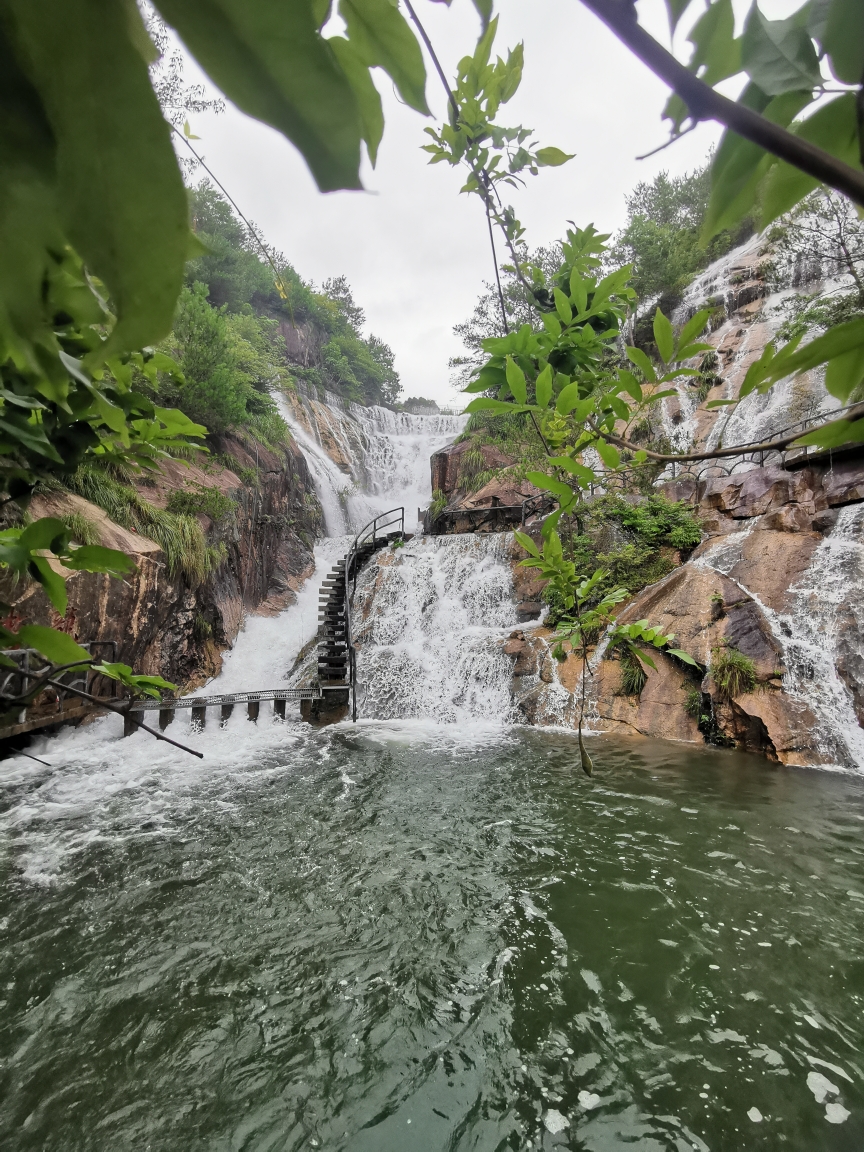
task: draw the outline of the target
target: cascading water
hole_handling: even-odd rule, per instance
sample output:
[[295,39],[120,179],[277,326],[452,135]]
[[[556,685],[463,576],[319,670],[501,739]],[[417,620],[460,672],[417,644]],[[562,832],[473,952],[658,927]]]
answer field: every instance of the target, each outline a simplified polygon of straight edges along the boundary
[[694,562],[697,566],[711,568],[729,577],[759,605],[782,648],[786,670],[783,681],[784,691],[807,707],[814,717],[816,728],[813,741],[825,766],[864,771],[864,733],[857,720],[854,696],[837,671],[841,666],[861,667],[864,624],[861,593],[864,589],[864,505],[854,505],[841,509],[834,530],[819,544],[805,573],[788,589],[789,610],[780,613],[764,604],[754,592],[734,577],[734,570],[742,556],[742,546],[757,524],[753,519],[742,529],[721,539]]
[[412,532],[419,510],[430,502],[429,460],[432,454],[452,442],[465,427],[467,416],[397,414],[383,407],[348,404],[327,392],[323,403],[298,390],[291,405],[282,397],[278,398],[279,407],[307,459],[324,513],[327,532],[330,537],[356,533],[377,515],[396,506],[405,506],[406,528]]
[[509,660],[502,654],[500,640],[517,623],[509,559],[511,544],[509,534],[422,537],[380,556],[361,573],[354,602],[355,632],[362,645],[358,668],[363,715],[381,719],[430,716],[445,723],[469,719],[504,720],[510,718]]

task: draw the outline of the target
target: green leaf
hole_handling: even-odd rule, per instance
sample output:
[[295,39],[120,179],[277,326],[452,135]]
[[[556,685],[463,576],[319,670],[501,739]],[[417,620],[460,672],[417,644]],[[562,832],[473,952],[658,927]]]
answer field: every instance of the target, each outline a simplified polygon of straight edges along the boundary
[[145,695],[155,699],[160,699],[161,694],[160,690],[177,691],[177,686],[158,676],[135,674],[129,666],[119,663],[102,663],[94,666],[94,672],[123,683],[132,689],[136,695]]
[[526,478],[539,489],[553,493],[564,511],[570,508],[576,499],[576,494],[566,485],[541,472],[532,471],[526,474]]
[[46,626],[36,625],[24,625],[19,628],[17,635],[22,647],[35,649],[54,664],[65,665],[77,662],[89,663],[92,658],[89,652],[74,641],[72,637],[68,634]]
[[628,357],[641,371],[646,381],[650,383],[655,383],[657,379],[653,365],[647,355],[639,348],[627,346],[626,353]]
[[674,648],[667,649],[667,654],[673,656],[686,663],[695,667],[699,667],[698,662],[687,653],[682,650]]
[[353,90],[360,116],[362,137],[366,144],[370,162],[374,169],[377,159],[378,147],[383,136],[384,126],[384,117],[380,94],[375,86],[368,68],[359,55],[354,44],[341,37],[331,37],[328,42]]
[[548,312],[541,313],[542,322],[547,332],[556,340],[560,338],[562,330],[561,324],[557,317],[552,313]]
[[523,371],[509,355],[506,359],[506,366],[505,370],[507,383],[517,403],[524,405],[527,398],[526,379]]
[[681,17],[690,5],[691,0],[666,0],[666,6],[671,30],[674,31]]
[[580,400],[579,382],[573,382],[562,389],[557,399],[556,406],[557,412],[562,415],[568,415],[576,406]]
[[688,67],[699,75],[703,82],[711,86],[741,71],[741,41],[734,38],[734,15],[731,0],[714,0],[693,27],[687,38],[694,45],[694,51]]
[[593,446],[597,451],[606,467],[613,470],[620,466],[620,454],[617,448],[603,440],[599,440]]
[[519,407],[513,404],[486,397],[478,397],[470,402],[464,409],[464,413],[471,413],[479,411],[488,411],[494,413],[501,413],[519,411]]
[[535,389],[536,401],[539,406],[544,408],[548,406],[552,394],[553,374],[551,366],[547,364],[540,373],[537,378],[535,385]]
[[637,402],[641,401],[643,397],[642,389],[640,385],[633,374],[623,369],[618,372],[618,381],[621,388],[631,396]]
[[540,554],[533,540],[527,535],[517,530],[514,530],[514,536],[521,547],[531,555],[539,559]]
[[[820,108],[805,120],[791,128],[794,134],[855,167],[860,167],[858,136],[854,94],[848,93],[837,98]],[[762,228],[789,210],[818,185],[818,180],[782,161],[778,161],[771,167],[764,184],[762,215]]]
[[776,380],[799,372],[808,371],[835,358],[860,349],[864,343],[864,316],[836,326],[789,356],[784,355],[785,349],[775,357],[771,364],[770,378]]
[[576,461],[570,457],[552,457],[548,460],[550,464],[561,468],[571,473],[578,481],[581,487],[586,488],[597,481],[597,477],[594,471],[590,468]]
[[828,9],[828,16],[821,44],[828,55],[832,72],[837,79],[845,83],[859,85],[864,75],[864,4],[859,0],[832,0]]
[[653,328],[656,345],[664,363],[669,364],[673,358],[675,346],[674,336],[671,323],[658,307],[655,313]]
[[74,549],[68,556],[63,557],[63,566],[72,570],[114,574],[118,577],[135,571],[136,565],[128,555],[121,551],[95,545],[85,545]]
[[683,327],[679,335],[679,348],[683,348],[690,344],[703,330],[711,315],[711,309],[705,309],[696,313]]
[[62,576],[56,572],[46,557],[33,556],[28,565],[28,571],[31,577],[40,584],[53,606],[61,616],[65,616],[68,604],[65,582]]
[[859,443],[864,441],[864,419],[853,421],[841,419],[822,426],[810,432],[796,440],[790,447],[811,446],[826,448],[833,448],[849,443]]
[[45,0],[37,6],[27,0],[5,0],[6,21],[47,115],[56,144],[56,180],[61,192],[57,204],[69,240],[109,290],[118,318],[105,350],[132,349],[156,342],[168,334],[183,277],[189,227],[186,194],[170,140],[170,131],[151,86],[146,63],[132,41],[124,7],[95,0]]
[[557,314],[563,323],[568,324],[572,321],[572,310],[570,302],[564,292],[560,289],[556,287],[553,292]]
[[567,154],[555,147],[545,147],[537,150],[535,155],[537,162],[540,167],[548,166],[553,167],[557,167],[566,163],[573,158],[575,154]]
[[587,307],[587,296],[588,290],[587,285],[576,266],[571,271],[569,283],[571,300],[575,303],[578,313],[584,313]]
[[825,378],[825,386],[828,393],[837,398],[844,404],[848,402],[851,395],[864,378],[864,343],[862,345],[830,360],[827,366]]
[[359,176],[361,125],[354,93],[333,52],[319,34],[312,0],[293,0],[283,3],[251,2],[247,0],[158,0],[157,8],[212,80],[242,111],[277,129],[300,149],[321,191],[361,187]]
[[630,648],[634,655],[644,664],[656,671],[656,665],[651,657],[641,649],[631,644]]
[[[775,162],[763,149],[728,130],[723,135],[711,168],[711,194],[702,229],[701,243],[705,244],[721,230],[734,227],[753,209],[762,180]],[[773,123],[786,128],[798,113],[812,101],[811,91],[789,93],[770,99],[757,85],[750,83],[739,98],[739,103],[758,112]]]
[[18,538],[19,545],[24,551],[49,550],[58,553],[64,549],[69,539],[69,530],[62,520],[52,517],[45,517],[35,521],[23,530]]
[[380,66],[389,74],[402,98],[409,106],[424,114],[429,112],[425,96],[426,74],[421,49],[405,19],[391,0],[339,0],[339,12],[346,23],[349,41],[355,46],[361,59],[370,67]]
[[741,57],[743,66],[751,78],[767,95],[772,96],[812,89],[822,83],[817,55],[806,29],[801,26],[796,14],[784,20],[768,20],[754,3],[746,22],[741,44]]

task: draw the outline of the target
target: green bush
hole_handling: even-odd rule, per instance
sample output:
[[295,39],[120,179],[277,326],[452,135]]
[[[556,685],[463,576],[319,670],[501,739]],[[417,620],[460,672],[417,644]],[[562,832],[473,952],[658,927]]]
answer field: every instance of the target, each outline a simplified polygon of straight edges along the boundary
[[685,712],[695,719],[699,720],[702,713],[702,693],[700,689],[694,687],[688,689],[686,693],[684,707]]
[[[615,493],[585,502],[577,514],[562,520],[561,535],[566,558],[575,563],[578,573],[588,573],[602,567],[609,574],[597,587],[596,599],[614,587],[625,587],[633,594],[656,582],[673,570],[674,562],[663,549],[689,549],[701,540],[701,523],[691,507],[683,502],[672,502],[656,492],[634,505]],[[565,613],[563,604],[551,587],[543,594],[550,607],[548,623],[553,626]],[[621,537],[621,543],[609,550],[601,550],[600,543],[607,528]]]
[[222,519],[235,510],[236,502],[216,488],[195,483],[191,488],[171,491],[167,503],[168,512],[191,515],[202,514],[207,516],[215,523]]
[[720,694],[728,699],[753,691],[757,683],[756,667],[754,661],[729,644],[712,649],[712,659],[709,672]]
[[97,525],[80,511],[62,516],[62,521],[72,534],[72,539],[76,542],[83,545],[95,545],[100,543],[100,533]]

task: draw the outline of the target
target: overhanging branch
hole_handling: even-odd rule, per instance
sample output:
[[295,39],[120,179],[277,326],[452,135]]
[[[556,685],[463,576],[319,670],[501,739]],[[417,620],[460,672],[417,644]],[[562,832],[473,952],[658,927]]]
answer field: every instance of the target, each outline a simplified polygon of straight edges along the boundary
[[672,88],[685,103],[694,118],[715,120],[793,166],[842,193],[858,204],[864,206],[864,174],[743,105],[723,96],[694,75],[644,29],[638,23],[632,0],[582,0],[644,64]]

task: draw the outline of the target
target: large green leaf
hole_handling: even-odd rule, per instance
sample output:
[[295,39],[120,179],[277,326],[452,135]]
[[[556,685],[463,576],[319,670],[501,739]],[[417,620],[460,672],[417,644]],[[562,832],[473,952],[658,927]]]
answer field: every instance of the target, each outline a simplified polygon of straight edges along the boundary
[[[31,340],[43,323],[43,289],[47,270],[47,249],[61,250],[64,240],[55,197],[56,159],[53,135],[38,93],[20,69],[11,45],[0,25],[0,339],[13,349],[22,339]],[[27,357],[21,344],[21,356]]]
[[850,84],[860,85],[864,73],[864,0],[833,0],[829,9],[822,44],[828,55],[832,71],[837,79]]
[[378,148],[384,132],[384,118],[381,98],[373,81],[369,70],[360,57],[354,45],[343,37],[331,37],[328,42],[354,91],[360,115],[362,134],[372,166],[376,165]]
[[322,191],[360,187],[359,172],[361,131],[360,116],[352,87],[338,65],[335,54],[319,34],[312,0],[172,0],[158,0],[157,6],[162,16],[171,24],[208,75],[241,110],[279,130],[299,148]]
[[812,89],[821,83],[821,74],[815,49],[809,35],[795,15],[784,20],[768,20],[754,3],[747,20],[741,44],[741,60],[744,68],[755,83],[769,96],[777,96],[789,92]]
[[688,37],[689,41],[694,44],[694,51],[688,67],[699,72],[700,77],[706,84],[713,85],[741,71],[741,40],[734,37],[734,16],[731,0],[715,0],[695,24]]
[[340,0],[339,11],[346,24],[349,40],[355,47],[359,56],[369,67],[380,66],[390,75],[404,101],[411,107],[424,114],[428,114],[425,93],[426,74],[421,49],[408,24],[391,0]]
[[19,628],[17,635],[22,647],[34,648],[54,664],[65,665],[77,662],[89,662],[91,657],[87,650],[82,647],[68,634],[46,626],[34,625],[25,625]]
[[170,329],[175,304],[182,282],[188,230],[186,197],[170,139],[170,129],[162,115],[150,83],[146,63],[130,37],[130,22],[121,5],[97,0],[4,0],[8,27],[19,59],[44,107],[55,140],[59,214],[71,243],[108,288],[119,318],[109,341],[110,349],[134,349],[161,339]]
[[[795,134],[851,165],[860,167],[855,95],[848,93],[837,98],[820,108],[810,117],[793,128]],[[762,222],[763,227],[792,208],[819,184],[817,179],[782,161],[777,161],[771,168],[763,185]]]
[[[764,149],[730,131],[725,131],[711,167],[711,194],[703,225],[701,241],[705,244],[718,232],[735,226],[754,209],[761,182],[775,161]],[[811,91],[787,93],[771,99],[752,82],[741,95],[740,102],[774,123],[787,127],[801,109],[811,102]]]

